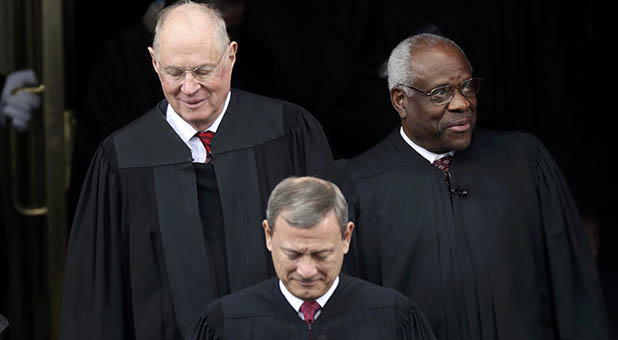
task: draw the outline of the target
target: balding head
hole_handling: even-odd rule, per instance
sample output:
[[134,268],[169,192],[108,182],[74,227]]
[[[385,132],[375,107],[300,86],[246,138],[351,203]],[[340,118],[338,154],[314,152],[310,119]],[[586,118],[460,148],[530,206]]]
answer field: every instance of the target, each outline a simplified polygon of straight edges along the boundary
[[163,9],[159,14],[153,42],[153,49],[156,57],[162,41],[171,41],[173,43],[176,38],[187,34],[199,34],[206,31],[213,35],[221,52],[230,42],[226,29],[226,25],[221,13],[217,8],[211,5],[202,3],[198,3],[187,0],[181,0]]
[[222,112],[231,87],[231,77],[238,44],[229,40],[221,14],[214,8],[205,4],[188,1],[180,1],[164,9],[160,14],[155,30],[153,46],[148,49],[152,59],[153,66],[159,77],[165,97],[175,112],[197,131],[203,131],[213,124]]

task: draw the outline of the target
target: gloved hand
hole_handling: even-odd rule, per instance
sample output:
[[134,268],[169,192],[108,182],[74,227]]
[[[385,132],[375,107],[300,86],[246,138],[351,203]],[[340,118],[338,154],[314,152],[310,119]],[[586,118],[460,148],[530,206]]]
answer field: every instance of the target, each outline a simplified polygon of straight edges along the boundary
[[41,99],[39,95],[26,92],[27,91],[20,91],[15,94],[11,94],[14,90],[27,85],[38,85],[38,80],[33,70],[22,70],[11,73],[7,78],[2,92],[0,108],[0,123],[4,123],[4,116],[11,118],[13,126],[19,131],[25,130],[31,117],[31,112],[39,107],[41,103]]

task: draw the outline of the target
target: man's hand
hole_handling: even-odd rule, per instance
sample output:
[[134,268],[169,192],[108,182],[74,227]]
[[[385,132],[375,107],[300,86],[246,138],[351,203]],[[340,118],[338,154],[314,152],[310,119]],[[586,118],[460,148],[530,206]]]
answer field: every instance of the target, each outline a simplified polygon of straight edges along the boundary
[[38,85],[38,80],[33,70],[22,70],[11,73],[7,78],[2,92],[0,108],[0,123],[4,123],[4,116],[11,118],[13,126],[19,131],[25,130],[28,126],[32,111],[40,107],[41,99],[39,95],[23,91],[17,91],[15,94],[15,90],[28,85]]

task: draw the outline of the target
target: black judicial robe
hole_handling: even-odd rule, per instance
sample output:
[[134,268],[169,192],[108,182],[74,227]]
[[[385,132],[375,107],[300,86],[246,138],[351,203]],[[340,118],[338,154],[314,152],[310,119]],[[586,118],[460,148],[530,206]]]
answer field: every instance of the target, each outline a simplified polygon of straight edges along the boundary
[[421,308],[438,339],[608,339],[607,322],[595,265],[577,209],[557,165],[542,144],[534,136],[513,132],[500,133],[476,128],[469,149],[456,153],[450,167],[452,188],[457,194],[448,191],[444,174],[417,153],[402,140],[398,129],[382,142],[362,155],[340,163],[349,173],[355,192],[351,202],[365,275],[369,281],[393,288],[405,294]]
[[[165,120],[167,102],[162,101],[155,108],[109,137],[100,145],[90,167],[83,189],[71,232],[66,265],[61,331],[61,339],[177,339],[185,335],[203,306],[218,297],[215,290],[216,278],[212,277],[206,253],[198,203],[197,184],[190,151]],[[272,277],[274,273],[261,226],[268,195],[276,184],[289,175],[314,175],[333,180],[334,163],[323,130],[310,114],[298,106],[234,89],[227,111],[212,142],[212,151],[224,222],[228,279],[232,292]]]
[[[434,339],[432,332],[419,309],[401,294],[391,289],[381,287],[362,280],[341,274],[339,284],[311,327],[311,335],[313,340],[346,340],[379,339],[383,340],[396,339]],[[200,314],[193,332],[187,339],[192,340],[212,340],[219,339],[237,340],[265,339],[280,340],[309,339],[309,330],[307,324],[299,318],[298,314],[285,299],[279,287],[279,281],[276,277],[217,300],[205,307]]]

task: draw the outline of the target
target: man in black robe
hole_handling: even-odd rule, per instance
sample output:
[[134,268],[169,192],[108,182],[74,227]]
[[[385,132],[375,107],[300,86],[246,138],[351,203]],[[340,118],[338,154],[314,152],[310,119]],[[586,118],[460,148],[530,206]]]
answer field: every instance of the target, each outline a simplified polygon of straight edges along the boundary
[[290,177],[276,186],[270,197],[263,225],[267,248],[270,250],[277,277],[216,300],[204,308],[190,339],[196,340],[217,339],[283,339],[287,340],[300,339],[435,339],[421,312],[403,295],[391,289],[381,287],[340,273],[344,256],[348,251],[354,225],[348,221],[347,203],[340,190],[333,183],[312,177],[294,178]]
[[342,164],[350,174],[355,192],[352,204],[364,274],[368,280],[398,290],[406,295],[422,309],[438,339],[608,339],[608,329],[597,272],[577,209],[559,169],[545,148],[536,138],[522,133],[489,131],[475,127],[477,101],[480,79],[473,78],[472,69],[463,51],[453,41],[434,35],[424,34],[408,38],[394,49],[389,60],[388,79],[392,103],[401,118],[401,126],[382,142],[365,153]]
[[[70,215],[72,217],[89,164],[98,146],[109,134],[136,119],[155,105],[164,97],[157,74],[153,72],[147,47],[151,46],[158,13],[166,6],[174,2],[170,0],[152,2],[139,21],[126,28],[111,40],[107,41],[101,50],[89,78],[80,107],[77,111],[75,143],[73,153],[70,184],[68,191]],[[231,80],[231,86],[262,95],[280,98],[277,91],[270,91],[274,84],[271,74],[273,61],[253,36],[242,19],[238,17],[245,2],[237,0],[215,1],[222,12],[230,38],[241,45],[241,58],[237,58],[234,65],[234,76]],[[213,1],[200,0],[199,2],[213,3]]]
[[158,23],[151,53],[153,66],[159,77],[166,99],[144,115],[104,140],[96,152],[83,187],[72,228],[67,257],[61,329],[61,339],[177,339],[186,336],[202,306],[218,297],[272,277],[274,273],[259,227],[270,191],[279,181],[291,175],[314,174],[331,179],[334,163],[322,128],[310,114],[298,106],[230,88],[231,71],[235,61],[237,44],[229,41],[221,15],[204,4],[179,3],[163,10]]

